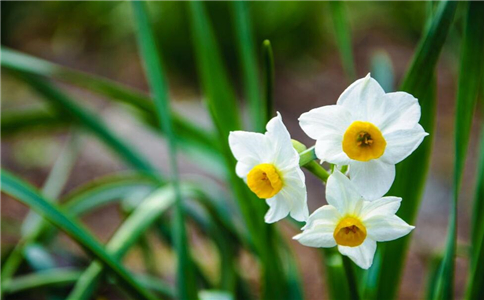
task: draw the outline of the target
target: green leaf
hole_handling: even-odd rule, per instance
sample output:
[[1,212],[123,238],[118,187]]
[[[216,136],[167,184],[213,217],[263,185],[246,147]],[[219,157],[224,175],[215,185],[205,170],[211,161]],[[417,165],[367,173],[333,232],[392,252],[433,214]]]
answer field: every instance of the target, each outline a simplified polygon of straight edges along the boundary
[[371,76],[380,84],[384,91],[388,93],[394,91],[394,73],[391,59],[388,54],[384,51],[378,51],[372,56],[371,61]]
[[271,44],[269,40],[264,40],[262,47],[263,70],[264,90],[264,101],[261,106],[265,109],[265,120],[266,124],[275,114],[274,103],[274,77],[275,77],[273,53]]
[[[421,106],[421,118],[420,123],[429,134],[417,150],[404,161],[397,165],[395,182],[387,194],[404,198],[397,215],[410,224],[414,223],[425,183],[428,170],[435,123],[435,114],[436,106],[434,73],[438,58],[453,19],[457,3],[452,1],[443,1],[439,3],[431,23],[427,28],[421,40],[409,69],[402,84],[401,89],[417,97]],[[374,264],[369,270],[370,274],[369,279],[378,281],[376,283],[368,283],[367,286],[376,286],[377,290],[367,290],[364,298],[395,299],[397,292],[411,235],[380,245],[378,252],[382,254],[382,262],[379,266]]]
[[[2,285],[2,291],[6,294],[13,294],[30,290],[33,290],[41,288],[49,288],[71,286],[77,281],[82,274],[81,270],[70,268],[58,268],[29,274],[27,275],[19,276],[9,280]],[[173,297],[174,294],[170,286],[159,278],[145,275],[135,275],[136,279],[145,287],[164,296]]]
[[193,1],[188,3],[190,14],[190,22],[193,35],[193,40],[202,87],[207,98],[208,106],[214,123],[217,129],[222,148],[222,153],[225,160],[231,188],[235,196],[254,245],[262,265],[263,283],[263,298],[270,299],[281,299],[286,296],[287,282],[277,252],[277,245],[273,237],[275,228],[265,225],[263,215],[267,205],[255,197],[248,189],[245,184],[235,173],[235,161],[229,148],[228,143],[229,132],[240,129],[240,120],[238,106],[218,49],[211,25],[202,2]]
[[[150,98],[140,91],[134,90],[110,80],[67,68],[2,46],[1,49],[2,54],[1,59],[2,67],[18,72],[52,78],[82,87],[111,99],[130,106],[139,113],[134,116],[140,116],[143,121],[160,132],[154,105]],[[177,135],[184,150],[191,154],[195,149],[199,152],[215,161],[219,160],[216,154],[219,150],[216,145],[214,137],[196,124],[190,122],[177,114],[173,113],[173,124],[174,130]],[[37,124],[42,121],[48,123],[41,123],[44,126],[53,126],[59,122],[66,122],[70,119],[62,120],[57,120],[50,118],[44,114],[39,115],[25,116],[27,123],[23,126],[33,125],[34,120]],[[13,125],[3,128],[4,122],[2,117],[2,133],[10,129],[17,129],[16,124],[11,124],[15,119],[7,119],[6,125]],[[24,122],[17,121],[16,123],[24,124]]]
[[[35,241],[40,234],[43,228],[43,218],[30,210],[22,225],[21,238],[2,265],[1,278],[2,283],[12,277],[20,265],[24,256],[28,257],[28,254],[32,249],[30,244]],[[43,187],[42,192],[45,197],[52,199],[57,199],[63,188],[67,180],[76,160],[78,152],[78,137],[74,135],[69,138],[66,146],[61,153],[59,157],[56,161]],[[38,259],[42,264],[46,260],[42,257]]]
[[230,131],[240,129],[241,125],[238,106],[233,89],[230,83],[228,74],[221,59],[221,55],[216,43],[215,38],[202,2],[189,2],[190,22],[193,34],[193,40],[198,68],[199,75],[208,106],[214,122],[221,135],[221,138],[226,139]]
[[71,121],[61,117],[58,113],[45,110],[35,109],[31,109],[27,110],[11,111],[2,110],[1,127],[1,133],[4,138],[8,136],[26,131],[32,132],[34,130],[42,131],[54,129],[67,128]]
[[150,173],[154,176],[159,176],[157,171],[150,165],[148,161],[133,149],[117,137],[110,130],[102,121],[93,114],[77,104],[77,103],[50,83],[44,80],[39,77],[26,74],[20,74],[18,75],[47,100],[57,107],[63,112],[77,121],[97,137],[115,152],[125,161],[130,164],[136,169]]
[[32,289],[44,288],[45,287],[58,287],[69,286],[73,284],[79,277],[81,275],[81,271],[75,269],[67,268],[61,269],[52,269],[21,276],[16,278],[7,280],[6,282],[2,284],[2,292],[6,294],[12,294]]
[[126,290],[130,292],[135,298],[142,299],[155,299],[152,295],[145,290],[118,261],[109,255],[98,241],[76,220],[69,217],[55,206],[44,199],[35,189],[11,175],[2,169],[1,179],[2,187],[2,191],[17,199],[44,216],[48,220],[60,229],[65,232],[83,247],[89,253],[104,263],[109,270],[120,280]]
[[333,22],[335,31],[335,36],[337,43],[343,66],[345,73],[350,82],[353,82],[356,78],[356,73],[355,66],[352,49],[351,40],[351,32],[349,23],[346,12],[345,3],[341,1],[330,1],[329,3]]
[[258,73],[256,54],[253,38],[251,31],[251,20],[248,5],[245,1],[234,1],[231,3],[233,12],[240,64],[244,86],[245,95],[250,107],[250,116],[251,114],[253,124],[249,127],[258,132],[263,132],[265,128],[265,108],[262,103],[261,94],[259,83],[259,71]]
[[461,185],[462,176],[468,147],[473,116],[484,73],[484,30],[484,7],[483,3],[477,2],[469,2],[468,5],[465,29],[462,43],[456,107],[455,130],[455,151],[453,185],[453,198],[451,206],[449,226],[447,241],[444,258],[442,263],[437,281],[435,295],[434,299],[452,299],[454,294],[454,270],[456,249],[457,227],[457,206]]
[[481,126],[481,131],[479,156],[479,160],[477,166],[476,186],[475,191],[472,220],[471,252],[470,267],[466,299],[479,299],[484,297],[484,276],[481,275],[484,274],[484,218],[483,214],[484,210],[484,126]]
[[175,206],[175,215],[173,223],[173,233],[177,258],[177,294],[180,299],[195,299],[196,295],[196,290],[193,269],[189,255],[187,237],[184,218],[184,206],[179,181],[179,174],[177,160],[176,136],[174,136],[170,105],[168,98],[167,84],[151,26],[149,22],[149,18],[144,1],[132,2],[137,28],[137,34],[140,51],[144,63],[144,67],[146,74],[155,103],[160,128],[162,128],[166,134],[168,141],[169,148],[170,170],[171,180],[176,197]]
[[[151,225],[174,203],[175,199],[173,190],[173,186],[165,186],[155,191],[146,198],[122,224],[110,240],[106,246],[106,252],[117,260],[121,260],[123,257],[148,228]],[[90,299],[98,284],[104,270],[104,265],[97,260],[91,264],[81,276],[67,299],[72,300]]]

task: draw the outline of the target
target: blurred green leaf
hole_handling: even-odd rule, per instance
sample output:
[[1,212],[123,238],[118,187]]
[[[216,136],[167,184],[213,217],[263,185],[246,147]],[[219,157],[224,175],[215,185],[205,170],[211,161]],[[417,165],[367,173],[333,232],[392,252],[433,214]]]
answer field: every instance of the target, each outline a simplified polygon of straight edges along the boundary
[[[154,221],[174,203],[175,199],[173,186],[169,185],[161,188],[155,191],[146,198],[121,225],[106,246],[106,251],[115,259],[120,261],[127,252]],[[99,261],[95,261],[85,270],[77,282],[73,290],[67,299],[72,300],[91,299],[92,296],[98,284],[104,270],[103,264]]]
[[264,90],[264,102],[260,105],[264,108],[265,118],[265,124],[275,115],[274,102],[274,78],[275,76],[273,52],[270,40],[264,40],[262,47],[263,70]]
[[22,79],[54,105],[61,111],[73,118],[95,135],[128,163],[138,170],[148,172],[154,176],[159,177],[158,171],[154,169],[148,161],[133,149],[111,132],[109,128],[98,118],[93,114],[84,108],[80,106],[73,100],[52,84],[44,80],[39,77],[26,74],[18,74]]
[[6,137],[15,134],[25,131],[31,131],[37,130],[42,131],[48,129],[53,129],[66,128],[71,122],[70,120],[61,117],[59,114],[45,110],[33,109],[27,110],[12,111],[4,110],[2,111],[1,126],[1,131],[2,137]]
[[233,12],[240,65],[244,85],[245,97],[249,104],[252,124],[249,128],[258,132],[264,132],[266,121],[265,123],[264,105],[262,104],[261,93],[259,83],[260,81],[257,62],[256,55],[251,27],[251,19],[248,4],[244,1],[232,1],[231,6]]
[[473,116],[482,81],[484,74],[484,29],[484,4],[479,2],[468,2],[467,13],[464,36],[462,42],[459,77],[456,104],[455,133],[455,148],[454,165],[453,188],[453,198],[451,203],[451,207],[447,242],[444,256],[436,284],[436,290],[434,294],[434,299],[452,299],[454,296],[454,281],[457,227],[457,206],[461,185],[462,176],[468,147]]
[[[415,221],[426,180],[428,170],[435,123],[435,113],[436,107],[434,71],[442,48],[453,19],[457,3],[452,1],[443,1],[439,3],[431,23],[427,28],[418,46],[411,65],[400,88],[418,98],[421,106],[421,118],[420,123],[429,134],[415,152],[404,161],[397,165],[395,182],[387,195],[397,196],[403,198],[398,214],[402,219],[411,224]],[[366,285],[378,287],[376,291],[367,289],[364,298],[392,299],[396,297],[401,276],[411,235],[380,245],[378,252],[382,253],[382,262],[379,266],[375,265],[369,270],[370,274],[369,279],[379,282]]]
[[140,1],[132,2],[135,16],[135,22],[137,26],[137,34],[140,53],[143,59],[145,72],[147,77],[154,100],[160,128],[164,131],[168,139],[170,166],[170,177],[175,193],[175,214],[172,227],[173,232],[175,249],[177,254],[177,295],[179,299],[196,299],[196,289],[193,268],[188,250],[188,243],[185,225],[184,206],[179,181],[179,175],[177,159],[177,152],[176,137],[173,131],[171,111],[168,97],[167,84],[162,65],[158,52],[145,3]]
[[64,231],[83,247],[84,249],[104,263],[107,268],[119,279],[125,289],[131,293],[135,297],[139,299],[156,299],[139,284],[126,269],[104,250],[103,246],[76,220],[69,217],[56,207],[45,200],[35,189],[11,175],[4,170],[2,170],[1,178],[2,190],[6,193],[27,205],[42,215],[60,229]]
[[351,32],[348,18],[347,17],[345,3],[342,1],[330,1],[329,4],[335,32],[335,37],[337,42],[338,48],[345,73],[349,81],[353,82],[356,78],[355,62],[354,61],[351,40]]
[[286,296],[287,282],[277,250],[276,241],[273,237],[275,228],[264,224],[263,212],[268,209],[266,204],[258,199],[250,192],[245,184],[235,173],[235,161],[228,145],[229,132],[240,129],[240,120],[238,106],[218,49],[214,34],[203,3],[194,1],[189,3],[190,19],[199,73],[203,89],[206,96],[211,115],[219,134],[219,139],[222,145],[222,151],[225,161],[230,184],[243,216],[251,238],[261,262],[263,279],[263,298],[270,299],[282,299]]
[[[60,268],[56,269],[47,270],[20,276],[14,278],[9,280],[2,285],[2,289],[5,294],[13,294],[33,289],[44,288],[49,288],[69,286],[73,285],[79,278],[82,274],[81,270],[70,268]],[[162,295],[173,297],[173,292],[170,286],[159,278],[145,275],[135,275],[136,279],[145,287]]]
[[[1,278],[2,283],[12,277],[20,265],[24,256],[33,264],[44,265],[47,261],[44,254],[40,256],[36,255],[32,256],[32,250],[36,253],[40,253],[39,246],[31,245],[37,238],[41,232],[43,227],[43,218],[31,210],[24,220],[22,224],[20,240],[9,254],[6,260],[2,263]],[[42,193],[47,199],[57,199],[63,189],[76,160],[78,152],[78,141],[77,136],[73,135],[68,139],[67,144],[60,154],[43,186]],[[54,262],[49,265],[54,265]]]
[[37,289],[43,287],[59,287],[68,286],[74,283],[78,279],[81,274],[81,271],[75,269],[67,268],[63,268],[61,269],[52,269],[21,276],[8,280],[2,284],[2,289],[3,293],[8,294],[12,294],[20,292],[31,289]]
[[482,216],[484,209],[484,126],[481,126],[481,131],[479,155],[477,167],[476,185],[473,208],[471,232],[471,252],[470,267],[467,292],[467,299],[478,299],[484,297],[484,217]]
[[[136,116],[140,115],[146,123],[160,132],[159,124],[156,114],[154,105],[150,98],[141,92],[122,85],[104,78],[74,70],[1,46],[2,53],[1,60],[2,67],[23,73],[37,75],[62,81],[82,87],[106,97],[111,100],[126,104],[136,109],[139,114],[133,114]],[[212,135],[195,124],[173,112],[173,127],[182,147],[185,151],[194,152],[195,149],[216,162],[218,158],[216,154],[219,150]],[[23,117],[25,121],[8,118],[5,123],[6,127],[4,129],[4,121],[2,117],[2,132],[8,133],[12,130],[18,130],[29,125],[33,125],[40,124],[44,126],[52,126],[58,122],[65,122],[70,121],[68,117],[60,120],[53,119],[42,113],[37,112],[32,115],[27,114]],[[62,114],[57,113],[56,116],[62,117]]]
[[385,92],[389,93],[394,91],[394,73],[391,59],[388,54],[384,51],[378,51],[372,56],[371,61],[371,75],[381,86]]

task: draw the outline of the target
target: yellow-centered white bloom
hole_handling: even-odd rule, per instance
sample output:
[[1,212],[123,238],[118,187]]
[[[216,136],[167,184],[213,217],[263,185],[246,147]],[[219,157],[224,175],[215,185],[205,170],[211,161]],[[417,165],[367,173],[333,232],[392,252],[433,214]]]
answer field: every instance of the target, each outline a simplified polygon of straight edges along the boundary
[[411,154],[420,144],[427,134],[419,123],[421,112],[418,100],[408,93],[403,92],[385,93],[379,84],[368,74],[365,78],[357,80],[346,89],[339,98],[336,105],[329,105],[314,109],[301,115],[299,119],[300,125],[307,135],[316,140],[315,153],[319,159],[341,166],[348,165],[350,178],[367,200],[372,200],[385,194],[391,186],[395,177],[395,165]]
[[237,161],[236,170],[237,175],[245,180],[249,188],[261,199],[265,199],[270,208],[265,217],[266,223],[273,223],[289,215],[299,221],[304,221],[308,218],[307,197],[304,174],[299,166],[299,155],[292,145],[290,135],[283,123],[281,117],[279,113],[267,123],[265,134],[240,131],[231,132],[229,136],[229,145]]
[[309,216],[307,223],[303,228],[303,232],[293,238],[304,245],[312,247],[333,247],[337,245],[340,253],[347,256],[363,269],[368,269],[372,264],[377,242],[390,241],[402,237],[415,228],[409,225],[395,214],[400,206],[401,198],[395,197],[385,197],[371,201],[364,200],[350,180],[340,172],[336,170],[328,179],[326,189],[326,198],[329,205],[322,206]]

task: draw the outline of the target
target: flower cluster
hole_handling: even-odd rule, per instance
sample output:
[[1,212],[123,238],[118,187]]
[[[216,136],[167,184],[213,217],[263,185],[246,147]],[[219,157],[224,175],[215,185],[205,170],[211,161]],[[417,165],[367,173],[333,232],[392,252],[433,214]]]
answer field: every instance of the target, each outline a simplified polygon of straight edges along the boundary
[[326,183],[326,199],[328,203],[315,211],[309,217],[305,179],[299,164],[300,156],[293,147],[290,136],[279,113],[267,125],[265,134],[241,131],[231,132],[229,138],[230,147],[237,161],[236,172],[259,198],[265,199],[270,208],[265,217],[267,223],[277,222],[289,215],[296,220],[306,222],[303,232],[293,237],[304,245],[314,247],[338,247],[340,253],[347,256],[364,270],[371,266],[376,248],[376,242],[391,241],[407,234],[414,228],[395,215],[402,199],[397,197],[382,197],[388,192],[395,178],[395,165],[410,155],[420,144],[427,134],[419,123],[420,107],[416,98],[405,92],[386,93],[374,79],[368,75],[349,86],[338,99],[336,105],[323,106],[302,114],[299,120],[301,127],[306,134],[316,141],[314,151],[320,162],[327,162],[335,166]]

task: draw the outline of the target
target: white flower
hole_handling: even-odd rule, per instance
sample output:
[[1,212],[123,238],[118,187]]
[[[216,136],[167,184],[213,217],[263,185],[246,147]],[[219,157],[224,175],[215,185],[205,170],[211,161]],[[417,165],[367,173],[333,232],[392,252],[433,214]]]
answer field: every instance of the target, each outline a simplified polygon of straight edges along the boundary
[[304,174],[299,166],[299,155],[293,147],[289,133],[283,123],[281,116],[277,112],[277,116],[270,120],[266,127],[267,131],[265,134],[240,131],[231,132],[229,136],[229,145],[237,161],[236,170],[237,175],[245,180],[251,190],[260,198],[265,199],[270,208],[265,217],[265,222],[272,223],[284,218],[290,213],[291,217],[299,221],[304,221],[308,218],[307,197]]
[[367,269],[372,265],[374,254],[376,250],[376,242],[390,241],[402,237],[415,228],[409,225],[395,214],[400,206],[401,198],[395,197],[385,197],[371,201],[364,200],[350,180],[337,170],[328,178],[326,190],[326,198],[329,205],[323,206],[310,215],[306,225],[302,228],[303,232],[294,237],[303,245],[313,247],[333,247],[337,245],[340,253],[347,256],[362,268]]
[[358,189],[367,200],[375,199],[385,194],[392,185],[395,175],[395,165],[410,155],[420,144],[427,134],[419,123],[421,111],[418,100],[408,93],[403,92],[385,93],[379,84],[368,74],[365,78],[357,80],[346,89],[339,98],[336,105],[330,105],[314,109],[301,115],[299,119],[300,125],[307,135],[316,140],[315,151],[318,158],[338,166],[349,165],[349,176]]

